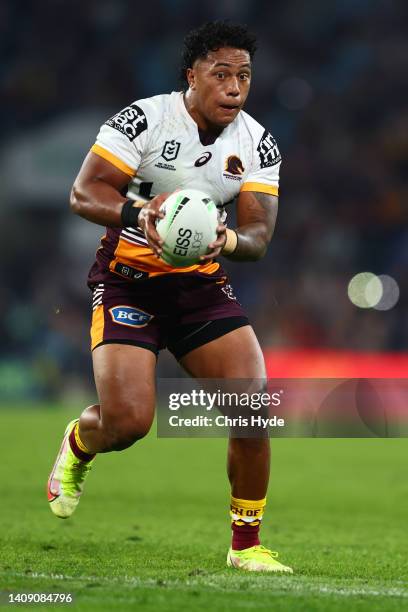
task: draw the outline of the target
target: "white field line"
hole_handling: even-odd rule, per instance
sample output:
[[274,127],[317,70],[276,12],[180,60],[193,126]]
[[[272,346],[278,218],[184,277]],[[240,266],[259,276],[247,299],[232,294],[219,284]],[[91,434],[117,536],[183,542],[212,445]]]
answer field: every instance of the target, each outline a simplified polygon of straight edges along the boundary
[[[205,587],[225,592],[236,593],[237,589],[232,588],[231,581],[227,576],[222,576],[222,581],[218,582],[216,576],[189,580],[169,580],[143,579],[126,575],[114,577],[87,575],[73,576],[61,574],[33,572],[27,574],[23,572],[0,572],[0,576],[30,579],[42,579],[67,581],[96,582],[114,585],[125,584],[129,586],[151,588],[172,588],[178,590],[187,590],[191,588]],[[408,589],[404,588],[406,583],[399,582],[389,587],[379,586],[375,587],[365,586],[335,586],[325,583],[316,584],[300,582],[294,577],[279,577],[275,583],[261,583],[255,580],[253,586],[257,591],[269,591],[273,588],[275,596],[280,592],[295,592],[299,595],[315,594],[334,595],[341,597],[351,597],[360,596],[408,598]],[[253,590],[249,586],[248,591]],[[274,576],[269,576],[273,580]]]

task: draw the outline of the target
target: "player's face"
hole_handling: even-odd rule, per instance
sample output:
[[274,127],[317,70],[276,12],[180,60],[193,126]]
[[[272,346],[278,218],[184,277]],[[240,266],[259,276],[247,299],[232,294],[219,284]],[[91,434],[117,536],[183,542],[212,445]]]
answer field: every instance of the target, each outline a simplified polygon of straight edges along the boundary
[[234,120],[244,105],[249,92],[251,76],[251,65],[249,53],[241,49],[226,47],[208,53],[206,58],[196,60],[192,68],[187,71],[187,76],[189,83],[189,89],[188,96],[193,116],[200,128],[207,129],[213,126],[223,128]]

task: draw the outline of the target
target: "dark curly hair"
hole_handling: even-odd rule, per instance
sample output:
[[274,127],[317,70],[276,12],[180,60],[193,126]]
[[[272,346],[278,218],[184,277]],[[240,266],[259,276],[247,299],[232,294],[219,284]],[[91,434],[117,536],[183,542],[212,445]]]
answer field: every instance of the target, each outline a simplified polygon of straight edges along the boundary
[[205,23],[196,29],[190,32],[184,37],[180,76],[183,86],[187,84],[186,70],[193,66],[194,62],[199,58],[205,58],[210,51],[214,51],[223,47],[229,47],[247,50],[252,61],[256,50],[256,36],[249,32],[247,26],[231,23],[227,21],[215,21]]

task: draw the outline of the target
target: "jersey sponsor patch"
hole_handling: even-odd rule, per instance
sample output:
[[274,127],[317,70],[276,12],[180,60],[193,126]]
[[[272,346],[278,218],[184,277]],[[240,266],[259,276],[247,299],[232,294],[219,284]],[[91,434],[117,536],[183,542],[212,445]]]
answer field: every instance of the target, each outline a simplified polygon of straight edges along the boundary
[[126,136],[131,142],[143,132],[147,129],[147,120],[143,111],[140,107],[133,103],[109,119],[105,124],[117,130]]
[[275,165],[281,161],[281,156],[277,144],[275,140],[271,134],[265,130],[259,143],[257,150],[259,154],[261,167],[262,168],[270,167]]
[[127,326],[135,328],[139,328],[144,327],[153,319],[153,315],[151,315],[141,310],[134,307],[125,305],[121,305],[108,309],[111,315],[112,321],[118,324]]

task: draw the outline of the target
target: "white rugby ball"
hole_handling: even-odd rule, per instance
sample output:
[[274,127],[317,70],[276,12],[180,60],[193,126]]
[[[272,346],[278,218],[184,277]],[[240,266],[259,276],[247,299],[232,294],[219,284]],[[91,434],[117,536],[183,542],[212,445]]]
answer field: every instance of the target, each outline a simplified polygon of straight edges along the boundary
[[159,220],[156,227],[159,234],[164,241],[161,257],[165,262],[175,267],[185,267],[199,263],[199,258],[208,252],[208,245],[216,239],[217,235],[218,215],[216,205],[206,193],[193,189],[185,189],[173,193],[163,203],[161,209],[165,213],[165,217]]

